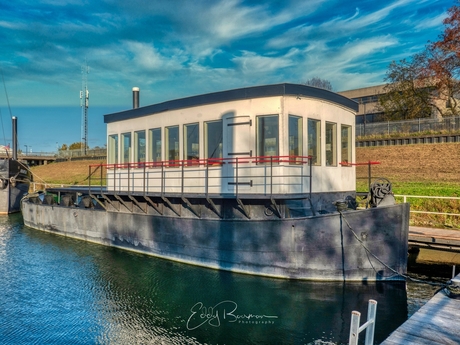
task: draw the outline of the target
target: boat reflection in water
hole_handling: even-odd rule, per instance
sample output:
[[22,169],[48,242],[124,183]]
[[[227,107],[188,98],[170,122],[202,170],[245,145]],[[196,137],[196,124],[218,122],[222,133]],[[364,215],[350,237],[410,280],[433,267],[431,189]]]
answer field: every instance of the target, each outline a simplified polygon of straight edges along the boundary
[[407,319],[408,303],[405,282],[364,283],[314,282],[266,278],[203,268],[178,263],[36,231],[22,225],[22,217],[18,214],[0,221],[0,285],[2,289],[0,336],[5,343],[80,344],[330,344],[348,344],[351,311],[357,310],[362,313],[361,324],[365,322],[369,298],[378,301],[375,343],[379,343]]
[[101,305],[108,309],[102,314],[106,316],[103,335],[98,340],[107,340],[111,343],[129,343],[134,338],[150,342],[212,344],[314,344],[323,343],[344,344],[348,342],[351,313],[354,309],[362,313],[361,323],[366,322],[368,299],[378,300],[375,342],[379,343],[407,319],[407,301],[405,282],[367,283],[314,282],[271,279],[211,270],[106,249],[99,268],[105,287],[109,289],[102,297]]

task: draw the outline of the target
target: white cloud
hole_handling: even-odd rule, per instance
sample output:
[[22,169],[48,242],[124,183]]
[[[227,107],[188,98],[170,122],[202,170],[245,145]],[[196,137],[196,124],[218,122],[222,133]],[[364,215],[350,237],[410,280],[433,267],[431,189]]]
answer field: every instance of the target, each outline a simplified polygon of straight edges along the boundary
[[161,54],[153,45],[139,42],[127,41],[123,45],[128,54],[133,56],[132,60],[141,70],[150,71],[168,71],[172,72],[181,69],[183,64],[188,59],[183,56],[180,50],[176,49],[171,52],[172,54],[168,56]]
[[287,57],[283,56],[281,57],[276,57],[262,56],[250,51],[243,51],[241,56],[236,57],[232,59],[239,67],[243,72],[248,73],[273,73],[279,70],[292,65],[293,61]]
[[16,23],[9,21],[0,21],[0,27],[7,29],[19,29],[22,25],[18,23]]
[[433,17],[429,17],[424,20],[419,22],[415,27],[415,30],[420,31],[439,27],[443,24],[443,20],[447,17],[447,13],[442,13],[437,16]]

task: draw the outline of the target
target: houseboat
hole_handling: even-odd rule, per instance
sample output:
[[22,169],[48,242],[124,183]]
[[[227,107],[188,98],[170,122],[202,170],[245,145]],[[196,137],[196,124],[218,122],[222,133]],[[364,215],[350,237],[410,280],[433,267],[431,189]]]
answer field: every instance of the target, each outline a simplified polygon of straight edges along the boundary
[[237,89],[195,96],[139,107],[139,89],[133,88],[133,109],[104,116],[107,127],[107,163],[89,167],[89,186],[48,189],[42,193],[30,195],[21,202],[24,221],[27,226],[65,236],[134,251],[194,265],[249,274],[292,279],[358,281],[399,280],[406,271],[409,210],[409,204],[396,204],[389,188],[381,188],[366,208],[356,207],[355,120],[358,104],[348,98],[326,90],[302,85],[285,83]]
[[32,175],[27,165],[19,161],[17,155],[17,117],[12,117],[13,144],[12,153],[8,147],[3,147],[4,152],[0,152],[3,158],[0,158],[0,214],[4,215],[21,211],[21,199],[28,193],[30,184],[32,180]]

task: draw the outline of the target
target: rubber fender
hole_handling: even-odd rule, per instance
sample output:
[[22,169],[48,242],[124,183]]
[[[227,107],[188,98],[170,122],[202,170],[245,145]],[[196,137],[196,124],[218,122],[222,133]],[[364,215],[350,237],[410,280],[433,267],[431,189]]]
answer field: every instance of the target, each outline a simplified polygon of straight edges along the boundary
[[60,206],[65,206],[70,207],[68,206],[73,206],[74,202],[73,197],[72,195],[63,195],[61,198]]
[[82,207],[89,208],[94,208],[94,205],[92,199],[89,195],[87,195],[82,197],[81,202],[80,204],[84,206]]
[[43,203],[45,204],[52,205],[56,204],[56,202],[53,195],[49,194],[44,196],[44,201]]
[[33,204],[42,204],[42,203],[41,199],[37,196],[32,196],[34,197],[29,197],[29,202]]
[[8,179],[1,178],[0,181],[0,189],[5,189],[7,187],[8,183]]

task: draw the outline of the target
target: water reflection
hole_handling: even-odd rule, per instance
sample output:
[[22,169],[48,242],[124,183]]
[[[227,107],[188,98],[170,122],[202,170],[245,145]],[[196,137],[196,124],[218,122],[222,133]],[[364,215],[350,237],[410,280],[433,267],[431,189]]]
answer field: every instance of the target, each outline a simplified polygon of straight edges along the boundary
[[407,319],[408,307],[405,283],[365,284],[320,283],[281,280],[249,276],[199,268],[64,238],[23,227],[20,216],[9,216],[0,220],[0,260],[0,285],[4,291],[0,304],[0,338],[8,343],[87,344],[305,344],[321,341],[325,343],[348,343],[351,310],[359,310],[362,314],[362,323],[366,321],[368,299],[378,300],[376,344]]

